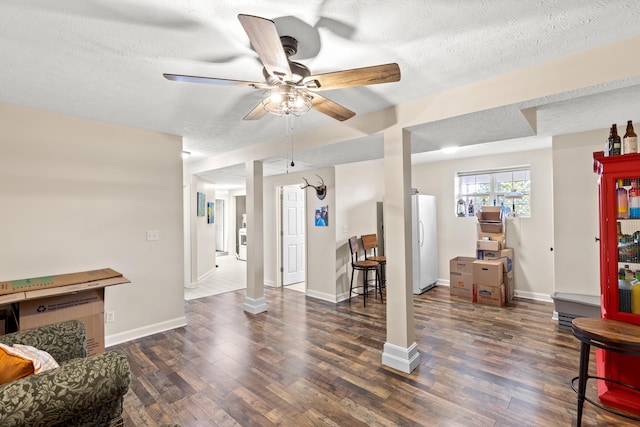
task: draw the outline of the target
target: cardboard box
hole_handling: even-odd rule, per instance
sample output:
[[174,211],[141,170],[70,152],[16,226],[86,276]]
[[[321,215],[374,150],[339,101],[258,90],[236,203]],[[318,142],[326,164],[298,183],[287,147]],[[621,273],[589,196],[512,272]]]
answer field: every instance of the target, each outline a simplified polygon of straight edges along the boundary
[[482,232],[495,233],[503,233],[505,229],[504,222],[503,211],[501,207],[497,206],[483,206],[481,210],[478,213],[478,219],[479,227]]
[[506,302],[510,302],[513,300],[515,291],[514,274],[513,270],[504,275],[505,296]]
[[5,281],[0,281],[0,295],[44,289],[84,283],[88,283],[105,279],[118,278],[122,278],[122,274],[109,268],[103,269],[57,275],[34,278]]
[[478,251],[482,250],[497,251],[501,250],[502,246],[500,241],[494,240],[478,240],[477,243],[477,247]]
[[507,249],[495,250],[487,250],[477,249],[477,259],[482,260],[500,260],[503,262],[504,272],[507,273],[511,272],[513,268],[513,264],[514,252],[512,248],[505,248]]
[[492,260],[476,260],[473,264],[473,282],[478,285],[495,286],[500,286],[503,282],[503,265],[502,261]]
[[504,285],[494,286],[482,285],[474,284],[474,302],[485,305],[492,306],[500,307],[505,305],[505,292]]
[[478,230],[478,239],[476,240],[492,240],[500,242],[501,246],[501,248],[507,248],[506,239],[506,234],[505,232],[501,233],[496,233],[484,232],[480,230]]
[[503,211],[501,206],[482,206],[478,213],[478,217],[479,221],[483,221],[502,222],[503,220]]
[[450,260],[450,295],[455,295],[467,299],[471,302],[473,294],[473,263],[477,258],[458,256]]
[[450,272],[456,272],[473,274],[473,263],[477,258],[471,257],[458,256],[450,260]]
[[467,299],[471,302],[473,295],[473,273],[450,271],[450,295],[455,295]]
[[19,307],[19,314],[20,330],[22,330],[74,319],[82,321],[86,330],[88,355],[104,353],[104,287],[75,293],[21,301]]

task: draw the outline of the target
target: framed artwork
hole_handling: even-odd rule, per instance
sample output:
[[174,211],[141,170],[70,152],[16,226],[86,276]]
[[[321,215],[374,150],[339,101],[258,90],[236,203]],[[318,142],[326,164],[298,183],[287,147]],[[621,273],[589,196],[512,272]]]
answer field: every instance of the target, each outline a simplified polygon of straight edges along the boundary
[[328,206],[326,205],[322,205],[324,206],[319,206],[315,208],[315,215],[314,222],[316,227],[321,227],[328,226]]
[[205,216],[205,193],[199,192],[197,192],[197,216]]
[[207,205],[207,223],[209,224],[213,224],[214,222],[214,202],[208,202]]

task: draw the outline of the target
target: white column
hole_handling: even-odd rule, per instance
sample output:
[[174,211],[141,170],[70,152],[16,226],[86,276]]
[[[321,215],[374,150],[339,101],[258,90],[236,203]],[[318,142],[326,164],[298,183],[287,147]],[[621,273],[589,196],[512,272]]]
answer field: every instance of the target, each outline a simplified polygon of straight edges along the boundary
[[411,214],[411,140],[409,131],[395,128],[386,132],[384,136],[384,164],[385,186],[384,208],[385,234],[385,255],[387,259],[386,269],[387,305],[387,342],[383,345],[382,364],[410,374],[419,364],[420,357],[414,335],[412,279],[413,275],[412,256]]
[[267,311],[267,307],[264,295],[264,254],[263,231],[263,162],[255,161],[246,162],[246,191],[247,213],[247,293],[244,304],[244,310],[250,313],[255,314]]

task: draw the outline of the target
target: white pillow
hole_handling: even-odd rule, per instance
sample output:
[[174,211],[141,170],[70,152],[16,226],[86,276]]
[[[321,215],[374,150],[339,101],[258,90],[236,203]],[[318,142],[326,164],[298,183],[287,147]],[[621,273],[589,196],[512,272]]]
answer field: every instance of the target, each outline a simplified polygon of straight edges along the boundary
[[6,352],[32,361],[34,369],[34,374],[58,367],[60,366],[49,353],[45,351],[34,348],[36,347],[18,344],[14,344],[13,347],[0,343],[0,345]]

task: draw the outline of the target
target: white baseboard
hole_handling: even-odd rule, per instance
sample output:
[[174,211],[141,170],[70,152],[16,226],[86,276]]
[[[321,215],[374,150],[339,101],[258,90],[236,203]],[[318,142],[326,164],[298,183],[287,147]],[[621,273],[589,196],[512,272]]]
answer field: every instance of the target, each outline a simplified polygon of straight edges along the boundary
[[215,268],[198,277],[197,281],[193,282],[191,282],[183,287],[190,289],[198,288],[202,282],[211,276],[215,272]]
[[533,292],[521,291],[520,291],[516,289],[514,292],[514,296],[520,298],[529,299],[538,301],[549,302],[553,302],[553,301],[549,294],[542,294]]
[[197,280],[198,284],[202,283],[205,280],[214,274],[216,270],[216,267],[214,267],[214,268],[203,274],[204,275],[199,276]]
[[335,296],[334,295],[316,291],[315,290],[307,289],[306,295],[317,299],[334,303],[341,301],[340,299],[339,299]]
[[123,332],[105,336],[105,347],[109,347],[115,345],[147,336],[173,329],[186,326],[187,324],[186,317],[183,316],[178,318],[173,319],[158,323],[153,324]]

